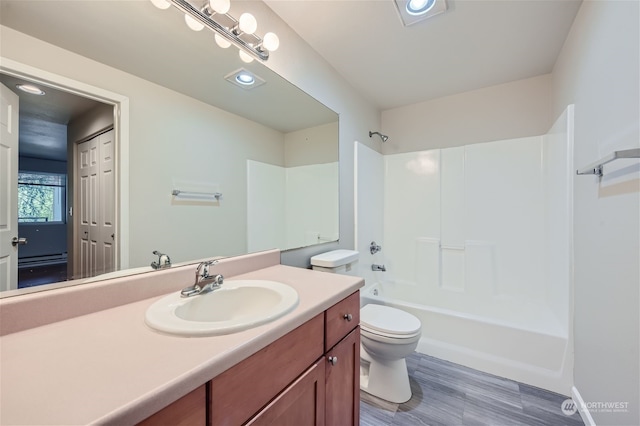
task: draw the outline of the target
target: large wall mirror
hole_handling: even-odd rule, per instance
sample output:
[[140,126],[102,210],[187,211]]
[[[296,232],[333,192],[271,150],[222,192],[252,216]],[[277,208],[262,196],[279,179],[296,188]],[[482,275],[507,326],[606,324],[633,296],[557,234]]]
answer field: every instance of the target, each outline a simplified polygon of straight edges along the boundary
[[[174,265],[214,256],[229,256],[272,248],[289,249],[338,240],[338,115],[258,62],[243,63],[234,49],[218,49],[210,32],[192,33],[177,10],[157,10],[149,1],[39,1],[3,0],[0,4],[1,58],[0,82],[19,96],[19,184],[20,207],[18,231],[29,243],[18,246],[20,281],[2,284],[2,290],[24,287],[50,288],[45,282],[113,276],[117,271],[148,272],[156,250],[169,255]],[[50,75],[127,98],[127,117],[119,117],[117,105],[83,92],[46,79]],[[92,158],[106,159],[96,174],[115,175],[113,182],[97,180],[98,195],[86,195],[83,184],[94,175],[81,169]],[[97,232],[84,226],[82,205],[90,205],[114,226]],[[252,88],[235,84],[235,73],[244,69],[264,83]],[[84,256],[91,244],[115,248],[98,252],[101,262],[89,265]],[[35,81],[47,92],[44,96],[22,93],[15,86]],[[126,141],[118,138],[120,120],[126,120]],[[44,278],[28,273],[42,269]],[[240,2],[243,9],[250,9],[251,2]],[[99,146],[108,147],[101,155]]]

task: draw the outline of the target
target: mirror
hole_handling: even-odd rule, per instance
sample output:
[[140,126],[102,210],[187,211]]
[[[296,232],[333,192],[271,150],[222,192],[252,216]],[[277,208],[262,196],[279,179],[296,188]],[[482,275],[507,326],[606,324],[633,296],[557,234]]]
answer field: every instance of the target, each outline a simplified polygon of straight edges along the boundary
[[[119,247],[114,263],[116,268],[144,272],[155,259],[154,249],[169,255],[174,265],[212,256],[229,256],[270,248],[290,249],[338,239],[338,115],[257,62],[242,63],[235,48],[223,50],[214,45],[212,32],[192,33],[177,10],[158,10],[148,1],[79,2],[75,1],[8,1],[0,2],[1,57],[94,88],[121,95],[128,100],[128,142],[117,147],[116,217]],[[243,68],[266,82],[250,91],[230,83],[225,77]],[[174,190],[222,194],[221,199],[182,199],[171,194]],[[16,77],[4,60],[2,81]],[[230,10],[234,17],[251,8],[251,2],[240,2],[241,11]],[[113,105],[91,103],[89,110],[99,109],[113,111]],[[78,192],[69,176],[67,196],[69,200]],[[70,146],[83,138],[67,128]],[[67,120],[88,114],[86,109]],[[91,90],[76,90],[91,97]],[[49,82],[46,77],[38,76],[36,80]]]

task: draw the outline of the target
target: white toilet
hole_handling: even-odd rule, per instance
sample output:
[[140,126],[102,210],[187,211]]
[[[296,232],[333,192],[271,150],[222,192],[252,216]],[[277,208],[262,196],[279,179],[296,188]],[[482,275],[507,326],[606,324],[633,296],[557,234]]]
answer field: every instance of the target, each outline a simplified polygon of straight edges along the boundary
[[[361,374],[360,387],[363,391],[385,400],[396,403],[402,403],[408,401],[411,397],[411,392],[405,358],[415,350],[421,335],[421,324],[419,319],[409,313],[396,308],[374,304],[368,304],[361,308],[360,316],[361,338]],[[360,253],[352,250],[336,250],[311,257],[312,269],[328,272],[356,275],[357,270],[356,265]]]

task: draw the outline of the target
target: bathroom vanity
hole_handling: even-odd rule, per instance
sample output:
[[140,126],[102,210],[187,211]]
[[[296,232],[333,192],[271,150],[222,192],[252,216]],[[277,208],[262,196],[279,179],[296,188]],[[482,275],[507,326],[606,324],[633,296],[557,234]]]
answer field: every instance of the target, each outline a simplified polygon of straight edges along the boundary
[[322,425],[357,425],[359,417],[359,362],[360,336],[358,324],[359,318],[359,293],[356,292],[246,359],[234,366],[199,388],[143,421],[140,425],[168,424],[175,425],[205,425],[209,417],[212,425],[269,424]]
[[158,333],[144,324],[144,311],[162,296],[191,284],[195,265],[70,288],[0,300],[1,407],[0,424],[169,424],[218,425],[286,423],[293,424],[357,424],[359,416],[359,289],[363,284],[362,278],[334,275],[281,265],[278,250],[222,260],[216,268],[227,279],[255,279],[279,281],[291,286],[299,293],[299,303],[293,311],[270,323],[228,335],[191,338]]

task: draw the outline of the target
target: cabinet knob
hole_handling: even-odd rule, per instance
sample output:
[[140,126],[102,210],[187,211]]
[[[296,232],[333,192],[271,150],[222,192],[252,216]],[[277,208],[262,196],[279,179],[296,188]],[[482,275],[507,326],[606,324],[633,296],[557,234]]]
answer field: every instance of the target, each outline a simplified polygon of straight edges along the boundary
[[346,314],[342,317],[346,320],[350,322],[353,318],[352,314]]
[[338,358],[334,356],[332,356],[328,358],[329,363],[332,365],[336,365],[338,361]]

